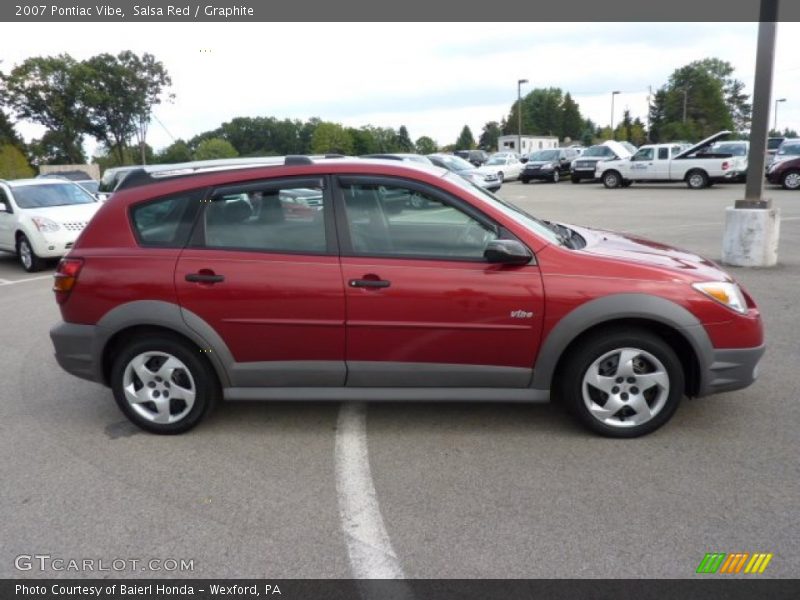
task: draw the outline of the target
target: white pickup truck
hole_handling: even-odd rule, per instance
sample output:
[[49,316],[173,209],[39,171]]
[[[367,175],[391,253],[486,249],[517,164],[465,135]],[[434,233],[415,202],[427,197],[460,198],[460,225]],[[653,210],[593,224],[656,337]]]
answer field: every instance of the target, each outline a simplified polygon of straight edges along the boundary
[[675,144],[659,144],[642,146],[631,158],[599,162],[594,175],[608,188],[627,187],[634,182],[674,182],[683,181],[692,189],[701,189],[709,186],[718,181],[734,181],[741,178],[747,167],[747,156],[737,156],[724,152],[717,152],[710,147],[719,140],[730,135],[730,131],[722,131],[688,148]]

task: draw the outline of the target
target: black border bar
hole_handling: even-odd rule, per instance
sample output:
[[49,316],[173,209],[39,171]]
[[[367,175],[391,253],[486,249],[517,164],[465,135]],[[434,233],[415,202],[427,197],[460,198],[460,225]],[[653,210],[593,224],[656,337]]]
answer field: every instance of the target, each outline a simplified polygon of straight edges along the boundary
[[[31,598],[38,600],[77,600],[87,598],[103,600],[206,600],[224,598],[279,598],[283,600],[384,600],[392,599],[415,600],[615,600],[633,598],[640,600],[796,600],[800,595],[800,580],[732,576],[728,577],[698,576],[692,579],[671,580],[657,579],[628,580],[594,579],[562,580],[464,580],[308,580],[276,579],[272,580],[152,579],[127,580],[117,579],[36,579],[0,580],[0,597],[4,600]],[[227,587],[240,586],[231,594],[212,594],[212,585]],[[101,588],[101,594],[65,592],[76,588]],[[145,589],[136,593],[118,593],[122,585]],[[259,592],[258,596],[246,592],[253,586]],[[30,592],[33,587],[43,588],[44,593]],[[28,593],[22,593],[16,586],[27,586]],[[157,586],[165,586],[174,591],[166,593]],[[110,593],[111,586],[116,586],[117,593]],[[181,586],[187,586],[183,593],[179,592]]]
[[[500,0],[489,5],[483,0],[404,0],[400,1],[352,0],[308,0],[304,2],[290,2],[275,0],[4,0],[0,5],[0,21],[15,22],[285,22],[289,21],[362,22],[388,21],[413,22],[484,22],[523,21],[532,23],[531,35],[536,36],[536,22],[754,22],[759,20],[760,0],[572,0],[560,2],[549,0]],[[778,20],[783,21],[800,21],[800,3],[796,0],[780,0]]]

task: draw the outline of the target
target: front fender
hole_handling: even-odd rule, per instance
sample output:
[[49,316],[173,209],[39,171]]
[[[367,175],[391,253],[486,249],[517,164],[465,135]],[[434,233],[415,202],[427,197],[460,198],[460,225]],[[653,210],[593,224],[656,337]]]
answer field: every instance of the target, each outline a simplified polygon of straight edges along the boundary
[[710,340],[700,321],[688,310],[672,301],[660,297],[643,294],[615,294],[586,302],[565,315],[550,332],[541,347],[535,364],[531,387],[544,390],[551,389],[553,376],[559,361],[570,344],[582,334],[593,327],[608,322],[625,319],[636,319],[653,321],[671,328],[681,335],[691,346],[699,363],[702,378],[713,361],[714,351]]

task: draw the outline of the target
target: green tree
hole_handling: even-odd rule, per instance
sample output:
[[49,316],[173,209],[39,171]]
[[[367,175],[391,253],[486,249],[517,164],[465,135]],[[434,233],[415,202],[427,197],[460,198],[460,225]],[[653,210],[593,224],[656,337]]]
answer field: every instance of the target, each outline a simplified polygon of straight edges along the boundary
[[199,143],[194,156],[195,160],[204,160],[230,158],[238,157],[238,153],[231,143],[226,140],[218,138],[210,138]]
[[721,130],[734,130],[734,121],[724,96],[724,82],[710,73],[707,68],[694,63],[675,70],[666,85],[656,92],[650,108],[651,140],[666,142],[676,140],[698,141]]
[[27,159],[23,153],[17,146],[7,142],[0,143],[0,179],[15,179],[33,177],[35,173],[28,163]]
[[17,118],[27,120],[44,126],[48,131],[41,141],[51,149],[50,155],[61,157],[65,162],[77,164],[85,161],[82,145],[83,138],[88,128],[88,118],[85,103],[86,83],[79,70],[77,62],[66,53],[55,57],[32,57],[17,66],[8,74],[1,74],[5,102],[16,114]]
[[[92,57],[78,66],[77,70],[85,85],[85,103],[88,114],[91,134],[117,154],[117,159],[123,161],[123,150],[134,136],[143,150],[153,106],[159,104],[166,88],[171,85],[171,80],[164,66],[151,55],[146,53],[140,57],[131,51],[124,51],[115,56],[106,53]],[[143,154],[141,162],[146,158]]]
[[[522,133],[530,135],[553,135],[563,138],[564,110],[564,98],[562,90],[558,88],[536,88],[522,98]],[[517,111],[519,107],[516,101],[506,122],[504,133],[509,134],[516,134],[518,125]]]
[[161,163],[175,163],[188,162],[193,159],[193,154],[188,144],[183,140],[177,140],[157,154],[154,162]]
[[496,151],[498,148],[498,139],[502,133],[500,125],[497,121],[490,121],[484,124],[482,131],[479,137],[478,144],[479,148],[488,151]]
[[401,125],[396,136],[395,141],[396,151],[404,153],[409,153],[414,151],[414,145],[411,140],[407,128],[403,125]]
[[371,130],[365,127],[358,128],[348,127],[347,131],[353,142],[353,154],[357,156],[379,153],[377,141],[374,137]]
[[472,133],[469,127],[465,125],[462,130],[455,144],[455,150],[467,150],[475,148],[475,141]]
[[[98,165],[101,172],[113,167],[141,164],[141,148],[134,146],[124,146],[121,161],[117,152],[112,152],[106,146],[102,145],[97,148],[96,154],[92,158],[92,162]],[[159,162],[151,146],[145,145],[145,158],[146,164],[154,164]]]
[[561,107],[561,124],[560,129],[557,134],[561,138],[568,137],[572,139],[579,139],[582,135],[584,131],[584,122],[580,112],[578,104],[573,100],[569,92],[567,92],[564,97]]
[[701,69],[720,82],[727,107],[732,119],[735,131],[742,132],[749,130],[752,114],[752,105],[749,101],[749,95],[744,93],[745,83],[733,77],[735,69],[729,62],[716,58],[707,58],[691,63],[689,66]]
[[437,143],[431,138],[427,136],[421,136],[416,140],[415,145],[416,152],[420,154],[425,155],[429,154],[436,153],[438,149]]
[[349,133],[341,124],[329,122],[322,122],[316,128],[313,134],[311,146],[312,153],[319,154],[331,153],[348,154],[352,154],[353,150],[353,141]]

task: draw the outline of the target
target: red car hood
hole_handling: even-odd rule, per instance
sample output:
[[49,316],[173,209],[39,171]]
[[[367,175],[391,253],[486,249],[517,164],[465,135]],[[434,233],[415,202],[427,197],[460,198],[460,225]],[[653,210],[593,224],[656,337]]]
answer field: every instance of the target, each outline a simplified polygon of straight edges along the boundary
[[693,253],[650,240],[616,232],[578,227],[570,225],[569,227],[575,230],[586,239],[587,245],[581,251],[597,256],[676,271],[683,276],[704,281],[733,281],[730,275],[713,262]]

